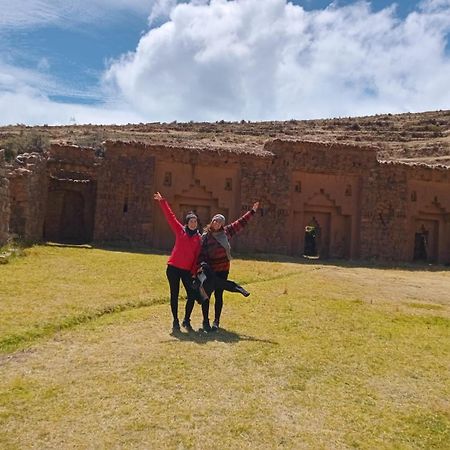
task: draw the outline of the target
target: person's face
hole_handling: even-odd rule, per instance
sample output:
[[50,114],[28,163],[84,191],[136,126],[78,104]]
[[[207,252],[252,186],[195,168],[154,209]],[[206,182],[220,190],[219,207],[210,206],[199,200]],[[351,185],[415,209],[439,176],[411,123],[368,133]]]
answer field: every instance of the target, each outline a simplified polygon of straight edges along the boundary
[[193,230],[197,229],[198,225],[198,222],[196,218],[190,218],[187,225],[189,229],[193,231]]
[[211,227],[212,231],[218,231],[222,226],[222,222],[216,219],[214,219],[211,223]]

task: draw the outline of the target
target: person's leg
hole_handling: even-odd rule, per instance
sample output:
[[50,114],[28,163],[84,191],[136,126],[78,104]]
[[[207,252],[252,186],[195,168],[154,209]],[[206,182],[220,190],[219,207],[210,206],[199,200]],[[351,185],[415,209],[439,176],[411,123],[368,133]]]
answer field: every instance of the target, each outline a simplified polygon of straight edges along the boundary
[[216,279],[216,288],[222,289],[225,291],[240,293],[244,296],[247,297],[251,294],[242,287],[235,282],[231,280],[224,280],[218,277]]
[[211,296],[214,291],[215,287],[215,282],[216,278],[214,273],[208,266],[204,266],[203,269],[205,274],[207,278],[203,283],[203,288],[207,297],[209,297],[203,301],[202,305],[203,323],[203,330],[208,332],[211,331],[211,328],[209,320],[209,314],[210,300]]
[[197,295],[195,291],[193,290],[192,285],[192,279],[191,275],[189,271],[183,271],[182,277],[181,279],[185,288],[187,296],[185,311],[185,316],[181,325],[189,331],[193,331],[190,323],[190,319],[194,306]]
[[208,332],[212,330],[211,329],[209,321],[209,309],[210,299],[208,298],[207,300],[203,301],[202,305],[203,325],[203,329]]
[[215,302],[215,317],[213,325],[213,329],[218,329],[222,310],[223,308],[223,295],[224,289],[217,286],[220,282],[220,280],[227,280],[229,271],[224,271],[222,272],[215,272],[216,277],[216,288],[214,292]]
[[169,284],[170,290],[170,300],[171,310],[173,318],[173,329],[179,329],[178,312],[178,304],[179,288],[181,275],[178,269],[168,264],[167,268],[166,273]]

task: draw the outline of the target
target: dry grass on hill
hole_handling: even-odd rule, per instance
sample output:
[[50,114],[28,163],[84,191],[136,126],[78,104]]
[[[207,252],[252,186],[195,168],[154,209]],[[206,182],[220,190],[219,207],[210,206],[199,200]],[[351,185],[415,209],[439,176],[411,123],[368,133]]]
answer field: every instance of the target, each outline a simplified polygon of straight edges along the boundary
[[378,155],[379,159],[421,163],[450,165],[450,111],[421,112],[394,115],[390,114],[363,117],[314,120],[293,120],[282,122],[226,122],[222,121],[215,123],[161,123],[97,126],[91,125],[30,127],[20,126],[0,127],[0,148],[19,138],[23,140],[29,133],[41,135],[43,142],[68,142],[82,146],[98,146],[106,139],[129,141],[178,146],[183,147],[227,149],[237,151],[242,150],[259,152],[267,140],[278,138],[283,139],[305,140],[373,145],[379,148]]
[[[28,255],[0,267],[0,343],[0,448],[303,448],[447,448],[450,440],[450,338],[450,271],[439,267],[416,267],[388,268],[309,263],[287,258],[279,262],[234,259],[231,276],[252,291],[249,299],[226,293],[222,324],[224,329],[217,334],[183,333],[169,336],[170,318],[164,269],[166,256],[95,249],[40,246],[27,251]],[[199,307],[195,307],[193,325],[201,324]]]

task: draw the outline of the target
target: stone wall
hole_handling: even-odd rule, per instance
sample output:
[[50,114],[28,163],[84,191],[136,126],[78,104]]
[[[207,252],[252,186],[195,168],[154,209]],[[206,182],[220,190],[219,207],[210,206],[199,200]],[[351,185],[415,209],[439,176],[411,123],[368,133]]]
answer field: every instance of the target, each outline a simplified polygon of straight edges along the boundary
[[44,229],[44,236],[45,240],[79,243],[92,242],[94,234],[97,193],[98,172],[103,162],[103,154],[97,154],[93,148],[84,148],[71,145],[52,145],[49,151],[47,168],[48,182],[48,197]]
[[9,226],[10,232],[27,241],[42,241],[48,189],[48,179],[46,170],[47,164],[47,160],[45,156],[35,153],[25,153],[17,157],[12,169],[8,172],[9,184],[10,212],[10,219]]
[[361,257],[365,259],[405,260],[404,251],[406,247],[408,238],[405,232],[407,222],[406,201],[407,192],[406,173],[393,164],[378,165],[371,169],[363,180],[362,188],[361,227]]
[[415,166],[406,166],[405,170],[407,178],[407,184],[406,209],[408,218],[405,231],[409,237],[409,242],[402,255],[408,260],[414,257],[414,243],[419,233],[426,232],[427,262],[450,263],[450,172],[447,168]]
[[450,169],[377,162],[376,149],[335,143],[301,142],[275,140],[258,149],[184,148],[131,142],[106,142],[102,152],[66,145],[53,145],[48,155],[22,155],[9,175],[11,204],[10,230],[28,239],[38,240],[43,237],[56,240],[115,241],[167,249],[172,248],[174,236],[152,194],[160,190],[181,222],[188,211],[195,210],[204,226],[217,211],[224,214],[230,223],[249,209],[256,200],[261,202],[260,210],[246,229],[233,239],[232,246],[234,251],[304,255],[308,240],[307,229],[313,226],[320,231],[316,240],[317,255],[324,258],[359,259],[378,259],[396,261],[426,260],[430,262],[449,263],[450,256]]
[[298,142],[275,140],[265,145],[264,149],[273,155],[260,170],[254,171],[251,163],[243,178],[245,182],[242,188],[253,193],[262,200],[263,208],[261,221],[265,230],[260,236],[259,231],[248,240],[259,238],[260,243],[265,241],[265,249],[260,245],[255,249],[297,255],[303,255],[305,243],[305,227],[314,222],[321,227],[321,256],[337,258],[359,258],[361,188],[362,180],[369,169],[377,166],[376,149],[340,144],[331,144],[312,142]]
[[138,242],[151,245],[153,236],[153,206],[152,202],[154,170],[154,157],[146,151],[146,148],[132,145],[120,145],[113,143],[108,143],[105,147],[105,157],[98,172],[94,240],[99,241],[120,241],[128,243]]
[[9,209],[8,180],[6,176],[6,172],[4,152],[3,150],[0,150],[0,246],[6,243],[8,238],[9,224],[9,216],[10,212]]
[[414,261],[414,250],[415,234],[422,225],[434,228],[429,230],[429,240],[433,248],[428,249],[427,261],[445,263],[450,262],[450,170],[446,168],[434,168],[423,166],[410,166],[403,164],[390,162],[380,163],[368,173],[368,177],[364,179],[362,196],[364,200],[362,205],[361,222],[362,235],[361,240],[361,257],[365,259],[378,259],[396,261]]

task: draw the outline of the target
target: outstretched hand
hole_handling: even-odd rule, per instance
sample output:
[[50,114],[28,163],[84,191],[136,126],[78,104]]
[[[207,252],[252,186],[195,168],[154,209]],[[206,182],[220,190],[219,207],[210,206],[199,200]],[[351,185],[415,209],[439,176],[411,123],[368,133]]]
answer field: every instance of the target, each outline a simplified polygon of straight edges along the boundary
[[163,200],[163,199],[162,195],[158,192],[156,192],[153,197],[155,201],[156,200],[159,201]]
[[254,203],[252,207],[252,209],[255,213],[259,207],[259,201],[258,201]]

